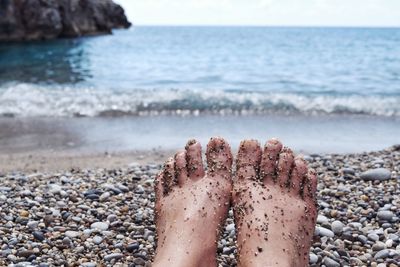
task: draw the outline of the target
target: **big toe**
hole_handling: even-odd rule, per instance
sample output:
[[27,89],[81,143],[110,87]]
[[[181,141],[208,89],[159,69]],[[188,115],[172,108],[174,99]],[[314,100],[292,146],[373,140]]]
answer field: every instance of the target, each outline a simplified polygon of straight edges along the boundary
[[206,155],[207,157],[208,173],[210,177],[220,177],[224,178],[228,180],[231,178],[232,168],[232,154],[230,145],[223,138],[219,137],[214,137],[208,142]]
[[259,170],[261,158],[261,149],[259,143],[255,140],[246,140],[241,142],[238,153],[237,157],[236,168],[236,175],[238,180],[253,180],[259,178]]

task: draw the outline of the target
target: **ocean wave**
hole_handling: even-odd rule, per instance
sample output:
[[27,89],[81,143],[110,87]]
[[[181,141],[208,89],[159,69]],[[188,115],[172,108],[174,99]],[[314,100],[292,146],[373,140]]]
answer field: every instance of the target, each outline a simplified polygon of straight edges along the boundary
[[167,114],[186,115],[214,114],[221,115],[276,114],[311,114],[315,115],[324,114],[360,114],[390,117],[400,117],[400,95],[356,95],[325,94],[279,93],[243,91],[204,90],[162,89],[158,90],[154,89],[118,90],[87,88],[63,86],[56,86],[29,84],[13,84],[0,88],[0,115],[16,117],[63,117],[86,116],[92,117],[99,116],[122,116],[131,115],[142,116],[163,115]]

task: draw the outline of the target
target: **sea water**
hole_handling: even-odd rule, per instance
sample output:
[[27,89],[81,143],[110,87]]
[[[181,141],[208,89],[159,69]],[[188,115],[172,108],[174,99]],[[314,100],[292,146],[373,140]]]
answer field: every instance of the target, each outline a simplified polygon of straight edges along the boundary
[[[370,143],[374,142],[376,121],[382,121],[379,138],[396,142],[396,133],[400,133],[400,28],[311,28],[267,27],[138,27],[128,30],[118,30],[112,35],[19,44],[13,43],[0,45],[0,116],[22,120],[40,118],[66,118],[97,117],[104,118],[127,117],[134,125],[139,116],[142,123],[164,115],[162,126],[172,117],[205,118],[198,121],[203,125],[215,118],[226,117],[235,118],[231,123],[243,124],[247,128],[234,138],[247,138],[267,118],[284,118],[292,125],[299,123],[316,125],[335,136],[348,135],[356,142],[361,133],[371,137]],[[353,130],[341,126],[355,121],[364,128]],[[229,135],[230,131],[221,119],[221,133]],[[283,128],[275,134],[290,137],[290,131]],[[175,142],[185,138],[177,130]],[[329,127],[323,126],[326,121],[332,121]],[[190,135],[196,135],[196,129]]]

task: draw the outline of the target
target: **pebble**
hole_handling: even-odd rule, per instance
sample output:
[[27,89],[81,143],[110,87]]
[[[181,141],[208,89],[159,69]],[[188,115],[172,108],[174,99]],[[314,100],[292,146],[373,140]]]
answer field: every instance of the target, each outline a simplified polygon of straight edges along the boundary
[[344,226],[342,222],[335,220],[337,221],[332,222],[331,227],[331,228],[333,232],[333,233],[337,234],[341,234],[343,232],[343,228]]
[[66,236],[73,239],[74,238],[81,236],[81,232],[73,231],[67,231],[65,232],[65,236]]
[[233,224],[228,224],[226,227],[226,231],[231,232],[235,230],[235,224],[231,223]]
[[113,254],[109,254],[105,256],[104,255],[104,259],[105,261],[118,260],[122,258],[123,258],[123,254],[121,253],[111,253]]
[[387,249],[384,249],[379,251],[375,254],[374,258],[377,259],[384,259],[388,257],[390,253],[391,252]]
[[328,223],[329,223],[329,220],[326,216],[322,215],[319,214],[317,217],[317,223],[321,224]]
[[394,216],[394,213],[390,211],[386,210],[382,210],[377,213],[377,217],[381,220],[387,221],[391,221]]
[[92,224],[91,223],[91,228],[94,229],[104,231],[108,230],[109,226],[109,224],[105,222],[96,222]]
[[367,181],[375,181],[375,180],[379,181],[383,181],[391,179],[391,174],[390,170],[383,168],[375,168],[377,169],[373,169],[363,172],[360,176],[360,178]]
[[45,236],[44,236],[43,232],[39,231],[34,231],[33,234],[34,238],[39,241],[43,241],[45,240]]
[[102,194],[99,198],[100,201],[103,202],[107,201],[111,195],[110,192],[106,192]]
[[334,233],[330,230],[326,228],[322,227],[316,227],[316,232],[319,234],[317,235],[329,237],[331,238],[334,237]]
[[379,236],[378,235],[374,233],[370,233],[369,235],[368,233],[368,237],[367,235],[368,239],[369,239],[373,241],[378,241],[379,240]]
[[98,245],[98,244],[102,243],[103,239],[102,237],[97,235],[98,236],[93,237],[93,242]]
[[126,250],[129,252],[134,252],[139,249],[139,244],[137,243],[132,243],[127,245]]
[[340,267],[340,264],[336,261],[328,257],[325,257],[323,261],[323,262],[326,266],[327,267]]
[[39,222],[35,221],[29,221],[27,224],[28,227],[33,230],[34,228],[35,230],[38,226]]
[[310,263],[313,264],[317,263],[318,261],[318,256],[313,253],[310,253],[309,259],[310,257]]

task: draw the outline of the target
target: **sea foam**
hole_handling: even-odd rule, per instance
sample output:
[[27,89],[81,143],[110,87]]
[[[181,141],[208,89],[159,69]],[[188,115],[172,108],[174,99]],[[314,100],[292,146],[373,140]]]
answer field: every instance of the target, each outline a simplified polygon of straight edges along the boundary
[[97,88],[54,85],[44,85],[21,83],[7,85],[0,88],[0,116],[33,117],[116,116],[134,115],[139,116],[148,116],[169,114],[184,115],[197,115],[206,114],[229,115],[274,114],[309,114],[313,115],[328,114],[359,114],[392,117],[400,117],[400,95],[327,94],[317,93],[281,93],[246,91],[165,89],[144,89],[116,90]]

